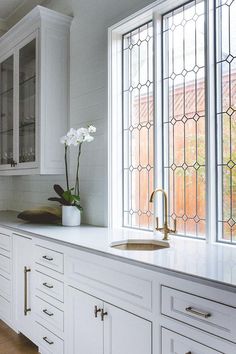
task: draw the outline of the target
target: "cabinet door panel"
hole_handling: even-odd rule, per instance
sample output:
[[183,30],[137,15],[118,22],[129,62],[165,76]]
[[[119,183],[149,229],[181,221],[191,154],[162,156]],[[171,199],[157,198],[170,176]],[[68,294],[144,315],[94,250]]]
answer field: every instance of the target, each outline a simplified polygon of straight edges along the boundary
[[105,347],[104,354],[151,354],[152,352],[152,326],[150,322],[125,311],[111,305],[105,304],[104,307],[104,311],[108,313],[104,318],[104,343]]
[[101,321],[100,312],[96,319],[94,311],[95,307],[102,308],[102,302],[94,297],[82,292],[72,288],[68,288],[68,298],[69,298],[67,319],[68,321],[65,328],[67,341],[66,346],[66,353],[71,354],[103,354],[103,322]]
[[13,99],[14,95],[13,90],[13,70],[14,64],[13,55],[12,55],[0,64],[0,117],[0,166],[8,166],[9,167],[13,159]]
[[36,156],[36,39],[34,39],[23,47],[19,51],[19,163],[24,163],[35,162]]
[[18,294],[15,297],[15,307],[14,316],[17,328],[21,332],[25,335],[32,340],[34,339],[34,323],[31,306],[32,306],[32,291],[33,293],[32,283],[33,279],[32,278],[32,240],[22,236],[14,235],[13,244],[13,257],[14,261],[13,272],[13,280],[14,294]]

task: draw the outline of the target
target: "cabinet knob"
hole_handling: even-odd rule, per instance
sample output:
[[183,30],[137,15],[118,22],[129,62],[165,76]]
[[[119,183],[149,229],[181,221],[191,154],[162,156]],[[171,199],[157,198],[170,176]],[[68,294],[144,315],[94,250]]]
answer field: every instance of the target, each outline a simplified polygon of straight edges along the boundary
[[104,317],[108,315],[108,312],[104,312],[103,308],[101,311],[101,321],[104,321]]
[[98,306],[95,306],[94,309],[94,314],[96,319],[97,317],[99,312],[101,312],[101,310],[102,309],[98,308]]
[[17,162],[12,159],[11,163],[11,167],[15,167],[17,164]]

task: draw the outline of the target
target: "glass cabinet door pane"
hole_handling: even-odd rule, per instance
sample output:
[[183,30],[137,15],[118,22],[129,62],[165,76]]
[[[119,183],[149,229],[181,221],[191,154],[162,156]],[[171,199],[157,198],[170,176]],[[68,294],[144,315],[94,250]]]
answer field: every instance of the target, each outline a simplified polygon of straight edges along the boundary
[[19,57],[19,163],[30,162],[35,162],[35,107],[36,69],[36,41],[35,39],[19,50]]
[[0,64],[0,165],[6,165],[11,163],[13,158],[13,65],[14,61],[13,60],[13,55]]

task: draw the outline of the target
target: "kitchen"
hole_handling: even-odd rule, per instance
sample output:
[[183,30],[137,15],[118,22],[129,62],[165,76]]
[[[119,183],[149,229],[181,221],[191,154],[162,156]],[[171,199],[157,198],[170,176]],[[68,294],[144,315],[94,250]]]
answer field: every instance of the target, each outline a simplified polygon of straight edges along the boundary
[[0,0],[0,109],[1,113],[0,134],[0,353],[85,354],[236,354],[236,349],[236,145],[236,75],[235,0],[200,1],[102,0]]

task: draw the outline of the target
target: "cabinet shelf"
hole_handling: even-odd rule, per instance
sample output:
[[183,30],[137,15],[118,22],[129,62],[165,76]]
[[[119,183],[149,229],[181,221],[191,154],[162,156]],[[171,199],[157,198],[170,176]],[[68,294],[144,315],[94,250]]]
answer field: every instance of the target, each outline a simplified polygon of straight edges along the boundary
[[31,81],[36,79],[36,75],[34,75],[24,80],[19,82],[19,85],[22,86],[26,84],[31,82]]
[[11,88],[9,89],[4,91],[0,93],[0,96],[3,96],[9,93],[12,93],[13,92],[13,88]]
[[[20,130],[30,126],[34,126],[35,124],[35,122],[31,122],[29,123],[25,123],[20,125],[19,128]],[[0,134],[7,134],[11,132],[13,132],[14,129],[12,127],[11,129],[7,129],[7,130],[0,131]]]
[[10,129],[9,129],[1,131],[0,132],[1,135],[5,134],[9,134],[11,131],[13,135],[13,128],[12,128]]
[[28,123],[20,124],[19,127],[19,129],[23,129],[30,126],[34,126],[35,124],[35,122],[30,122]]

